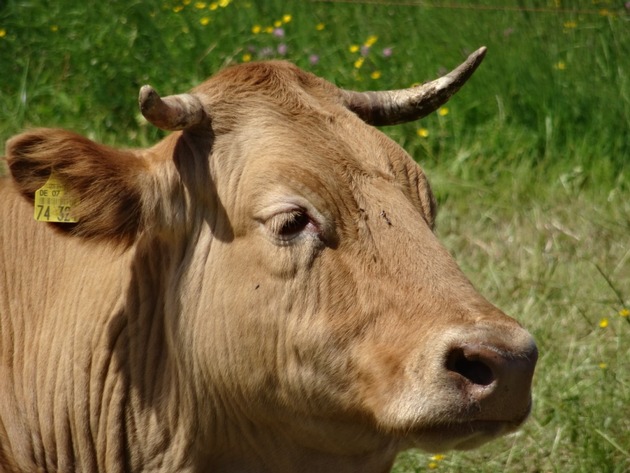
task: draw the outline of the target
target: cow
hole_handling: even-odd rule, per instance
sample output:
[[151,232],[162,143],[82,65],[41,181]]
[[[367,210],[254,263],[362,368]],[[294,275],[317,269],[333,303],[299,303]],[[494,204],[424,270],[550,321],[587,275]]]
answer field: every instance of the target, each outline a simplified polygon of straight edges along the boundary
[[[10,175],[0,183],[0,470],[10,472],[344,472],[382,473],[390,470],[398,452],[412,447],[431,452],[473,448],[519,428],[531,410],[531,384],[538,353],[532,335],[480,295],[433,233],[437,205],[424,172],[401,147],[375,127],[419,119],[443,105],[472,74],[486,53],[482,47],[449,74],[422,85],[398,91],[360,92],[342,89],[285,61],[253,62],[227,67],[187,93],[162,97],[150,86],[140,88],[139,107],[148,122],[168,132],[149,149],[117,149],[62,129],[31,129],[8,140],[5,157]],[[47,188],[64,192],[64,200],[36,200]],[[42,207],[61,203],[66,211],[42,219]]]

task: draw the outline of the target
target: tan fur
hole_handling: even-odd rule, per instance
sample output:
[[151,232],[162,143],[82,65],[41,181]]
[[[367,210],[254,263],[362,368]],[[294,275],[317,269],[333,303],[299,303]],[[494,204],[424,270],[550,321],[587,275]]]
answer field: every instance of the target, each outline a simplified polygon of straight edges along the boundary
[[[9,140],[6,154],[13,181],[0,180],[0,447],[0,467],[10,471],[203,472],[387,472],[399,450],[413,446],[434,450],[472,447],[515,429],[528,416],[530,383],[537,352],[530,336],[514,321],[480,297],[432,232],[436,204],[423,172],[400,147],[342,107],[339,91],[332,85],[285,62],[244,64],[221,72],[192,91],[203,105],[212,127],[175,132],[148,150],[116,150],[62,130],[34,129]],[[80,203],[75,212],[80,222],[54,230],[32,219],[32,196],[53,171]],[[456,350],[476,350],[496,366],[497,382],[485,385],[451,359]],[[515,368],[512,375],[503,374],[503,365]]]

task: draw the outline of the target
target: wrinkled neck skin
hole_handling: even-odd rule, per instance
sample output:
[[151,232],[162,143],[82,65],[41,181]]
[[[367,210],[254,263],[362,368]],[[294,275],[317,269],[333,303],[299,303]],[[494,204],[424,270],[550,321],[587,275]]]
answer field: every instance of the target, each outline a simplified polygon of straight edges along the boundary
[[164,344],[164,269],[174,264],[175,259],[162,254],[147,259],[140,243],[137,249],[114,249],[60,236],[41,223],[33,221],[32,207],[12,190],[8,181],[0,179],[0,194],[7,205],[0,209],[1,221],[10,225],[0,224],[0,269],[2,289],[0,298],[0,472],[60,471],[75,472],[185,471],[191,464],[192,441],[195,437],[195,416],[187,423],[180,414],[194,411],[192,399],[184,381],[177,378],[179,371]]

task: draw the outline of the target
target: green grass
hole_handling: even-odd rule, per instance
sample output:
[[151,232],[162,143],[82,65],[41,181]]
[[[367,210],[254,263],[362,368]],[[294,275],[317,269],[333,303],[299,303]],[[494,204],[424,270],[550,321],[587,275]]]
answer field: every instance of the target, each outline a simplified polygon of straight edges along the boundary
[[[540,348],[540,360],[534,387],[535,405],[532,418],[521,432],[472,452],[450,453],[440,460],[415,451],[402,454],[394,470],[399,473],[431,471],[474,472],[624,472],[630,470],[630,321],[618,314],[630,306],[630,14],[619,0],[520,0],[516,3],[487,0],[447,2],[475,8],[435,8],[446,2],[387,2],[366,4],[271,0],[262,2],[236,0],[215,10],[179,0],[94,2],[6,0],[0,3],[0,141],[30,126],[62,126],[117,146],[146,146],[163,135],[140,120],[136,102],[139,86],[149,82],[164,94],[183,92],[225,65],[262,56],[285,57],[343,87],[365,90],[404,87],[433,78],[460,63],[467,53],[484,44],[489,48],[487,58],[468,85],[444,109],[421,122],[385,129],[422,164],[431,179],[440,204],[438,232],[474,283],[486,296],[533,331]],[[349,51],[350,45],[361,45],[372,35],[378,37],[360,69],[353,65],[361,54]],[[292,21],[282,23],[285,37],[251,31],[256,26],[269,27],[289,13]],[[278,54],[279,46],[286,45],[287,55]],[[386,57],[382,50],[392,47],[392,56]],[[485,8],[510,3],[510,7]]]

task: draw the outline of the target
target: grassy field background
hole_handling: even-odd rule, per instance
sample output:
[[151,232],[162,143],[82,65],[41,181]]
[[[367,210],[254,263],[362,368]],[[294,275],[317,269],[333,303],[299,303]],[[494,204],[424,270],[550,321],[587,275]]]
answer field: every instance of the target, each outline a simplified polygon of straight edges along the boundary
[[460,63],[467,54],[483,44],[489,48],[487,58],[470,82],[440,111],[420,122],[384,129],[419,161],[432,181],[440,206],[437,231],[474,283],[487,297],[530,328],[539,345],[540,359],[534,387],[535,404],[532,417],[521,432],[474,451],[434,457],[414,450],[401,455],[394,471],[401,473],[436,471],[467,472],[630,472],[630,27],[630,5],[614,0],[521,0],[510,2],[490,0],[343,2],[222,0],[215,2],[179,0],[80,2],[68,0],[0,0],[0,140],[33,126],[63,126],[106,143],[121,146],[146,146],[163,135],[140,119],[136,99],[140,85],[150,83],[162,94],[183,92],[227,64],[281,56],[343,87],[362,90],[396,88],[431,79]]

